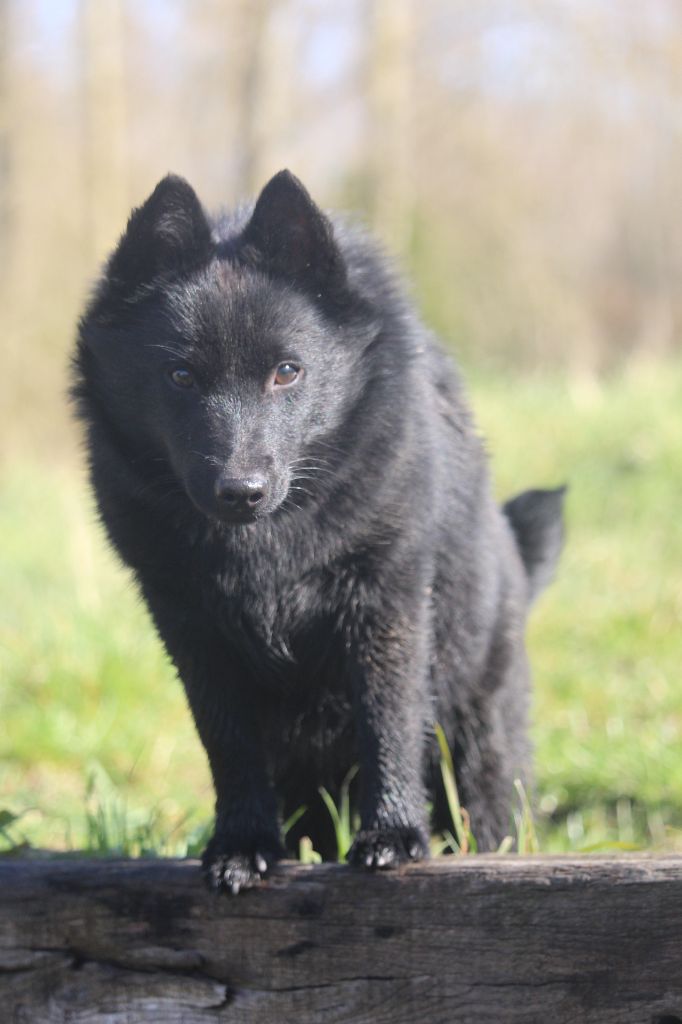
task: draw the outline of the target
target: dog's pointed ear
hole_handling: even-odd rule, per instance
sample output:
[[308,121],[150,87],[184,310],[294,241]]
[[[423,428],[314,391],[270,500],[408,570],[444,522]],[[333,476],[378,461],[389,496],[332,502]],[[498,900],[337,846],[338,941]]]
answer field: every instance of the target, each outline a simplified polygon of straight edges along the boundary
[[132,212],[126,229],[107,266],[107,284],[120,298],[130,298],[139,289],[161,278],[178,275],[196,268],[208,260],[213,249],[209,224],[196,194],[190,185],[181,177],[169,175],[161,180],[147,200]]
[[336,293],[345,283],[346,275],[344,262],[335,240],[331,223],[314,202],[301,182],[286,169],[274,176],[263,188],[241,239],[241,254],[246,261],[277,276],[283,277],[319,295]]

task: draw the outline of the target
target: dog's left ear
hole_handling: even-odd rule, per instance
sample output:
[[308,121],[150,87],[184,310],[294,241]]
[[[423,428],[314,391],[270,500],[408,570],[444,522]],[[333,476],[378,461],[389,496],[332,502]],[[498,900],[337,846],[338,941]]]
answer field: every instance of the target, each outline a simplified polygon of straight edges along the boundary
[[263,189],[241,239],[241,254],[246,261],[271,273],[284,278],[312,292],[318,297],[332,297],[339,294],[346,282],[345,265],[335,240],[331,223],[313,201],[302,183],[286,169],[274,176]]

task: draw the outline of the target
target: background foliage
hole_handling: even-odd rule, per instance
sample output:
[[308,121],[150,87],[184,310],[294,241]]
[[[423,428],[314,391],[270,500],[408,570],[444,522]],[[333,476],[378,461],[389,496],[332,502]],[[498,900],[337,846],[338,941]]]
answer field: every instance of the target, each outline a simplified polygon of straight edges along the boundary
[[549,850],[613,842],[675,845],[682,822],[681,563],[681,393],[682,7],[674,0],[627,5],[608,0],[352,0],[340,5],[328,0],[57,0],[0,0],[0,298],[3,369],[0,379],[0,806],[22,818],[0,817],[0,829],[43,845],[97,844],[105,833],[126,849],[185,848],[203,829],[211,799],[205,761],[181,693],[127,576],[107,550],[91,509],[63,391],[74,322],[98,266],[122,229],[128,212],[169,169],[187,176],[210,209],[250,195],[279,167],[291,166],[322,203],[351,209],[374,228],[400,263],[427,318],[465,365],[479,421],[488,438],[500,497],[532,484],[570,483],[568,544],[558,580],[533,615],[530,638],[536,678],[537,815]]

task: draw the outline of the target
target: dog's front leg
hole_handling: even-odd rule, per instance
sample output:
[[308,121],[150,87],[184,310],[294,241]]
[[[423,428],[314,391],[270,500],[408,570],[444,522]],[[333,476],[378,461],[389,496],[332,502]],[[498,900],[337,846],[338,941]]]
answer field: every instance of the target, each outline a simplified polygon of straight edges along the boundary
[[209,888],[218,891],[223,889],[234,894],[251,887],[265,877],[277,860],[284,856],[277,818],[276,799],[267,778],[264,753],[254,710],[244,698],[240,688],[232,681],[220,704],[211,701],[206,714],[196,704],[193,685],[185,684],[199,732],[208,754],[216,792],[216,815],[215,830],[202,856],[202,865]]
[[235,894],[256,884],[284,854],[280,838],[275,797],[268,779],[252,684],[243,677],[233,653],[219,631],[201,615],[187,609],[188,601],[174,605],[166,595],[150,594],[148,587],[146,595],[158,629],[177,668],[185,688],[197,729],[208,756],[216,793],[216,814],[215,831],[204,852],[202,862],[207,884],[216,891],[224,890]]
[[361,828],[348,854],[350,863],[372,869],[383,869],[428,856],[428,832],[423,774],[425,751],[426,725],[429,719],[428,694],[428,611],[423,598],[414,600],[412,607],[392,613],[377,603],[373,609],[366,607],[349,643],[361,774]]

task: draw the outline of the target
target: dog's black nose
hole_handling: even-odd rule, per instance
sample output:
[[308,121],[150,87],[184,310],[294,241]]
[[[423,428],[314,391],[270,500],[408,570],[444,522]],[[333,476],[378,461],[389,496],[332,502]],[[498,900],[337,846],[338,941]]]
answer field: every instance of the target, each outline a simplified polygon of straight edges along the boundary
[[215,487],[215,494],[222,507],[228,512],[241,513],[253,511],[263,502],[267,492],[267,482],[263,477],[252,476],[244,479],[236,478],[222,478],[217,481]]

